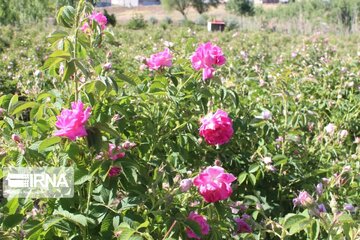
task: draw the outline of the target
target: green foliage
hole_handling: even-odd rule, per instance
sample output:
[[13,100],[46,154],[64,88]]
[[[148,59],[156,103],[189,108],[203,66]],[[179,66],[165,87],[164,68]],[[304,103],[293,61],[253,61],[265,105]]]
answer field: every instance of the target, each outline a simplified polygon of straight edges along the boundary
[[240,15],[249,15],[251,16],[255,14],[255,10],[253,2],[249,0],[229,0],[226,4],[226,9],[231,12]]
[[104,10],[104,15],[107,19],[107,24],[109,24],[114,27],[116,26],[116,18],[114,14],[111,14],[111,16],[105,8]]
[[17,24],[21,24],[34,22],[38,22],[47,17],[51,14],[54,7],[53,1],[43,0],[34,0],[30,1],[24,0],[0,0],[0,24],[2,25],[13,24],[11,25]]
[[159,22],[157,18],[155,17],[150,17],[149,20],[150,24],[154,25],[158,23]]
[[136,14],[128,21],[127,26],[128,29],[135,30],[143,29],[147,27],[147,23],[145,19],[144,20],[144,16],[140,14]]
[[208,11],[210,7],[217,7],[219,4],[220,3],[219,0],[210,0],[206,1],[200,0],[191,0],[191,4],[196,10],[199,14],[201,14]]
[[186,11],[191,5],[191,0],[164,0],[160,2],[164,7],[166,9],[172,11],[170,10],[175,10],[179,12],[183,15],[184,19],[187,19]]

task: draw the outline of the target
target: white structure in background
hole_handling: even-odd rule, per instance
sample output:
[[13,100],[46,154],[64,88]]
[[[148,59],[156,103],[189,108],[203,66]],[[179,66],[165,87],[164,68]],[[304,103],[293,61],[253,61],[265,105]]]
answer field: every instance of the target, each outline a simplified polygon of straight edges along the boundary
[[115,6],[132,7],[137,7],[141,5],[158,5],[160,4],[160,0],[99,0],[101,1],[97,2],[97,6],[101,7],[110,6]]

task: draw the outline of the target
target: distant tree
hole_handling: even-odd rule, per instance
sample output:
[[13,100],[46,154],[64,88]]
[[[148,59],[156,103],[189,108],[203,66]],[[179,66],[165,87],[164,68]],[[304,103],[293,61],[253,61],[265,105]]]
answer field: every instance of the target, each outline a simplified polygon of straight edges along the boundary
[[170,10],[175,10],[181,13],[185,19],[187,19],[186,10],[187,8],[191,6],[191,0],[162,0],[161,2],[165,8],[165,9]]
[[226,5],[226,9],[229,11],[234,13],[238,15],[254,15],[255,13],[255,11],[253,1],[249,0],[229,0]]
[[197,12],[201,14],[208,11],[210,7],[217,7],[220,2],[218,1],[220,0],[191,0],[191,4],[197,11]]

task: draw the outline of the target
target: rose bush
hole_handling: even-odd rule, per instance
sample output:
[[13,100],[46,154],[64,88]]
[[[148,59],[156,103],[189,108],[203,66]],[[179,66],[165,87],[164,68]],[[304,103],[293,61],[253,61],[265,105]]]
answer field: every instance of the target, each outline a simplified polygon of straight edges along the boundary
[[[145,37],[144,32],[112,29],[89,17],[94,11],[91,5],[81,1],[76,9],[69,6],[61,8],[57,17],[59,27],[44,40],[39,36],[29,40],[25,29],[23,41],[15,40],[10,49],[1,56],[2,64],[10,67],[7,73],[1,70],[1,76],[19,82],[16,91],[3,93],[0,98],[0,119],[1,133],[0,159],[3,166],[73,166],[75,173],[75,190],[73,199],[1,199],[0,236],[4,239],[184,239],[190,237],[205,239],[357,239],[359,218],[359,124],[359,83],[356,57],[347,57],[348,51],[335,53],[334,45],[341,49],[342,44],[329,44],[326,39],[315,36],[296,40],[298,49],[291,49],[288,36],[267,34],[242,35],[240,39],[233,32],[210,35],[181,28],[177,31],[155,30]],[[171,68],[167,56],[159,71],[146,68],[147,57],[160,52],[167,46],[171,55]],[[87,21],[89,29],[83,33],[82,28]],[[53,135],[60,130],[62,137]]]

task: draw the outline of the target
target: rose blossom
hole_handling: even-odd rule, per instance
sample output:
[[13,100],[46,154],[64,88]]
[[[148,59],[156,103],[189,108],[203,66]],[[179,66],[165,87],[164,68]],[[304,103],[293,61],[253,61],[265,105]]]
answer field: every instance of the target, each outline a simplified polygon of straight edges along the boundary
[[323,184],[322,183],[318,183],[315,188],[317,195],[321,196],[323,192]]
[[109,147],[108,152],[109,158],[114,161],[120,158],[123,158],[125,156],[125,152],[120,151],[123,149],[119,146],[114,145],[116,144],[109,143]]
[[245,220],[245,218],[238,218],[240,217],[234,219],[234,220],[236,223],[236,232],[239,233],[251,233],[252,231],[251,227],[250,226]]
[[355,211],[355,207],[351,204],[350,203],[346,203],[345,205],[344,203],[344,210],[346,210],[350,212],[354,212]]
[[162,52],[157,53],[150,56],[151,57],[146,60],[146,65],[152,70],[157,70],[164,67],[171,67],[172,65],[172,59],[173,57],[169,49],[168,48],[164,48],[166,49]]
[[60,114],[57,118],[56,127],[60,129],[53,134],[56,136],[66,137],[73,141],[78,137],[88,136],[86,130],[85,125],[91,113],[91,108],[89,107],[85,109],[83,103],[80,101],[76,102],[72,102],[71,105],[72,109],[63,109]]
[[341,130],[339,134],[339,135],[341,139],[345,139],[348,135],[348,131],[346,130]]
[[89,19],[93,20],[97,22],[103,31],[106,27],[107,21],[106,15],[105,17],[101,12],[93,12],[92,15],[89,16]]
[[199,193],[203,196],[206,202],[215,202],[227,199],[232,193],[231,183],[237,179],[231,174],[226,173],[222,167],[214,166],[208,167],[197,176],[194,178],[193,183],[198,189]]
[[12,134],[11,138],[12,138],[13,141],[17,143],[21,142],[21,140],[20,136],[16,134]]
[[107,71],[111,69],[112,67],[112,65],[109,61],[107,64],[106,62],[103,66],[103,69]]
[[271,164],[272,162],[272,158],[270,157],[265,157],[261,160],[266,164]]
[[[100,12],[94,12],[87,18],[90,20],[96,21],[99,25],[102,31],[103,30],[106,28],[107,20],[106,16],[105,16]],[[81,27],[81,31],[85,33],[89,33],[91,30],[90,31],[90,26],[88,21],[85,21],[83,25]]]
[[326,213],[326,211],[327,213],[326,208],[324,204],[320,204],[317,206],[317,210],[321,213]]
[[300,192],[297,198],[293,199],[294,208],[296,206],[301,206],[306,207],[311,206],[314,202],[314,201],[311,195],[309,195],[309,193],[305,191],[301,191],[303,192]]
[[208,43],[200,44],[199,46],[191,57],[191,61],[192,65],[193,68],[198,71],[198,70],[203,69],[203,80],[205,80],[213,77],[213,76],[214,70],[215,72],[214,66],[220,66],[224,64],[225,64],[226,60],[225,56],[224,56],[221,48],[217,46],[212,44],[211,42],[206,42]]
[[[202,235],[206,235],[209,233],[210,229],[210,227],[208,223],[207,222],[206,218],[201,215],[200,215],[195,212],[190,212],[190,213],[187,219],[196,222],[200,227],[201,233]],[[187,236],[190,238],[197,239],[201,239],[200,236],[196,235],[191,229],[187,227],[186,230]]]
[[116,166],[112,166],[108,173],[109,178],[110,177],[113,177],[118,175],[120,174],[122,170],[121,168]]
[[192,187],[193,183],[192,184],[192,179],[183,179],[180,183],[180,188],[181,192],[187,192]]
[[325,130],[329,135],[333,135],[336,128],[337,127],[333,124],[332,123],[328,124],[325,128]]
[[221,145],[226,143],[229,142],[229,141],[233,134],[232,122],[231,118],[229,118],[227,113],[224,111],[220,109],[219,109],[213,114],[211,113],[202,118],[201,121],[202,124],[199,130],[199,132],[200,136],[204,137],[207,143],[211,145]]
[[271,119],[272,117],[272,113],[268,110],[264,110],[261,114],[262,119],[267,120]]

